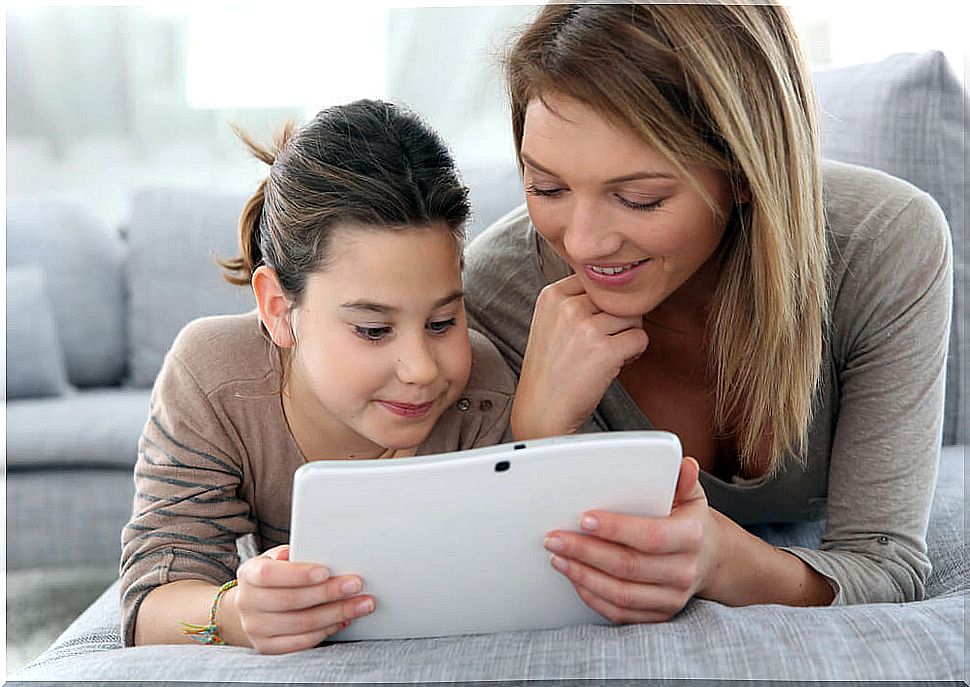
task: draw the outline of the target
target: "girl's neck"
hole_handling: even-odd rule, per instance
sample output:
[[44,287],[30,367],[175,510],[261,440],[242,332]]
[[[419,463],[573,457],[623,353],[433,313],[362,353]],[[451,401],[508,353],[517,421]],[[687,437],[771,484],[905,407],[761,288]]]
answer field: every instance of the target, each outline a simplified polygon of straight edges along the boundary
[[301,388],[299,382],[289,378],[283,388],[281,394],[281,402],[284,415],[290,431],[305,460],[310,461],[324,459],[344,460],[353,459],[374,459],[392,457],[401,453],[379,445],[361,436],[335,418],[327,417],[325,413],[314,412],[313,396],[306,390]]

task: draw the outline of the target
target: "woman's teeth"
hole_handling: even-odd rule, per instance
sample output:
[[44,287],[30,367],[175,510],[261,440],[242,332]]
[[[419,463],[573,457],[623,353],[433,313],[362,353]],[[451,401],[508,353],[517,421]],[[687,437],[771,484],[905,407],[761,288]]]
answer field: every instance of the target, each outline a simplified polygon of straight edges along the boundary
[[615,275],[629,270],[646,261],[644,259],[636,262],[621,266],[605,267],[589,265],[590,270],[599,274],[608,275]]

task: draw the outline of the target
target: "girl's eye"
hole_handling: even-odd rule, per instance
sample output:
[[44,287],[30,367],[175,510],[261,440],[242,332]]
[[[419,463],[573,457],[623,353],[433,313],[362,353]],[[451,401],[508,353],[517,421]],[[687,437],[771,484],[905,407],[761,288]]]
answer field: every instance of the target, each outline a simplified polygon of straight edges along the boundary
[[624,206],[637,211],[644,211],[655,210],[661,207],[666,198],[661,198],[655,201],[641,203],[629,200],[621,195],[615,193],[615,196],[620,202]]
[[369,327],[354,325],[354,333],[364,340],[376,343],[382,340],[390,331],[390,327],[385,326],[375,327]]
[[455,317],[447,320],[435,321],[429,322],[426,326],[428,330],[435,334],[441,334],[445,332],[455,325],[456,322]]
[[561,188],[540,188],[530,183],[525,189],[528,195],[543,197],[556,197],[562,193],[565,190]]

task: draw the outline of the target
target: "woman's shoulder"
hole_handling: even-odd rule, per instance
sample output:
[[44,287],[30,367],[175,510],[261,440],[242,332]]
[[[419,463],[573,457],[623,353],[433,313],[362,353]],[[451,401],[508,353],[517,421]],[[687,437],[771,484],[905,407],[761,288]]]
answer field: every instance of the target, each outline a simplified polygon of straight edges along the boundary
[[273,372],[272,344],[262,330],[257,312],[254,310],[243,314],[208,316],[191,321],[182,328],[172,345],[167,357],[175,361],[189,372],[205,394],[230,381],[237,382],[264,380]]
[[465,391],[470,393],[481,392],[488,394],[497,394],[511,398],[515,392],[516,378],[509,366],[492,342],[484,335],[473,329],[469,329],[469,336],[472,354],[472,364],[470,377]]
[[824,211],[829,235],[840,248],[857,239],[868,241],[877,238],[887,238],[891,234],[899,234],[897,241],[917,243],[947,239],[949,231],[943,211],[931,196],[909,182],[876,169],[827,160],[822,162]]

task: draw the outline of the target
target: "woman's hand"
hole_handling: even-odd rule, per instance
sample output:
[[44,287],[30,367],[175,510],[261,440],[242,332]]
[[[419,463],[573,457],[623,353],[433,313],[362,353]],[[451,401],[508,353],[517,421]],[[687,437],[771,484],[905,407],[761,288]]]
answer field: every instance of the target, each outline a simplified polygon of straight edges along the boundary
[[312,648],[348,625],[355,618],[371,613],[375,605],[372,597],[358,595],[362,585],[361,579],[353,575],[330,577],[326,568],[315,564],[289,561],[289,545],[281,545],[247,561],[237,571],[238,586],[226,594],[225,602],[233,607],[238,615],[238,629],[244,633],[250,645],[262,654],[279,654]]
[[694,595],[700,593],[713,577],[719,564],[719,522],[708,505],[703,489],[698,481],[699,467],[694,458],[683,458],[671,514],[665,517],[653,518],[589,511],[580,520],[585,534],[558,530],[549,533],[545,541],[546,548],[554,553],[551,564],[571,581],[583,601],[602,616],[616,623],[632,623],[666,621],[679,612]]
[[576,274],[544,287],[537,300],[512,412],[512,433],[517,440],[575,433],[588,418],[624,365],[637,357],[646,349],[648,341],[640,317],[617,317],[601,311],[593,304]]

